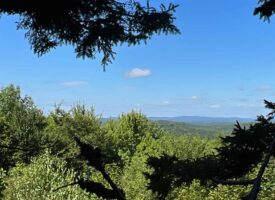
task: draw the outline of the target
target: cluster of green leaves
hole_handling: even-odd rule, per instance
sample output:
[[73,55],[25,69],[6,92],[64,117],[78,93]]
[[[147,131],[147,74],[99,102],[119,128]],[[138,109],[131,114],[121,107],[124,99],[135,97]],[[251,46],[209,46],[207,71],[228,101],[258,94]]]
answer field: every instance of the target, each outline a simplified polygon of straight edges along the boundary
[[[46,126],[46,118],[43,114],[41,110],[36,107],[30,97],[21,97],[20,93],[20,89],[12,85],[9,87],[3,88],[0,93],[0,161],[0,167],[7,169],[12,166],[13,166],[18,162],[23,162],[28,163],[31,157],[39,154],[44,147],[45,144],[43,131]],[[6,147],[13,147],[11,148],[4,148]]]
[[[223,141],[218,138],[209,138],[194,134],[183,135],[170,133],[161,129],[155,122],[151,121],[141,113],[135,112],[123,114],[116,119],[111,119],[103,124],[100,116],[96,116],[93,108],[88,109],[81,105],[77,105],[70,110],[66,111],[59,106],[52,112],[46,115],[36,107],[30,97],[22,97],[19,88],[12,85],[0,90],[0,199],[102,199],[102,195],[94,188],[98,187],[101,191],[107,191],[114,195],[114,185],[121,190],[126,199],[140,200],[144,199],[206,199],[210,200],[219,199],[238,199],[248,191],[249,187],[216,185],[210,184],[207,180],[203,182],[199,179],[204,176],[210,176],[218,172],[210,168],[216,163],[208,161],[208,165],[204,163],[205,159],[214,157],[220,152],[216,149],[221,149]],[[260,195],[262,199],[273,198],[275,189],[274,182],[274,161],[269,166],[265,174]],[[157,163],[164,158],[174,158],[160,163],[160,168],[151,167],[153,157]],[[152,178],[159,171],[163,180],[155,182]],[[254,176],[256,171],[244,176]],[[157,187],[152,187],[152,184],[157,184]]]
[[59,158],[50,154],[51,153],[47,151],[43,153],[43,154],[36,158],[32,159],[32,162],[28,165],[23,164],[19,164],[11,170],[9,172],[9,176],[5,183],[6,189],[4,192],[4,199],[20,199],[24,200],[33,199],[39,199],[43,200],[54,199],[60,200],[65,199],[71,200],[76,199],[81,199],[86,200],[96,198],[96,197],[84,191],[78,186],[74,185],[70,187],[60,189],[56,191],[55,190],[61,186],[72,183],[77,176],[75,171],[71,169],[67,168],[66,162]]

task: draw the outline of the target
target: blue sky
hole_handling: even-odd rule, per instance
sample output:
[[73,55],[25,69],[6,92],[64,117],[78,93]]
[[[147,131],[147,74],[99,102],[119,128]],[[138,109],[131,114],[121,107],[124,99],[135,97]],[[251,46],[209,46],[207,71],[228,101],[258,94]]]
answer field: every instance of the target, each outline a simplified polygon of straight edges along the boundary
[[[149,116],[169,116],[190,115],[232,117],[253,117],[268,112],[264,109],[263,100],[275,100],[275,37],[274,19],[269,23],[261,21],[257,17],[252,15],[254,7],[258,4],[256,0],[243,1],[233,0],[222,1],[218,0],[189,0],[183,1],[177,0],[171,1],[180,4],[176,14],[176,23],[182,33],[181,35],[165,35],[155,36],[145,45],[130,47],[126,45],[115,47],[117,53],[115,61],[107,67],[107,71],[104,73],[100,65],[101,55],[97,55],[97,60],[84,60],[76,58],[71,47],[65,46],[58,48],[39,58],[33,53],[27,41],[24,37],[24,31],[17,31],[15,25],[16,17],[2,16],[0,20],[0,86],[4,87],[12,83],[20,86],[23,93],[32,97],[37,105],[46,112],[52,110],[55,104],[61,103],[66,110],[77,103],[83,103],[89,106],[94,106],[97,113],[107,117],[115,116],[133,109],[141,111]],[[154,1],[155,5],[162,1]]]

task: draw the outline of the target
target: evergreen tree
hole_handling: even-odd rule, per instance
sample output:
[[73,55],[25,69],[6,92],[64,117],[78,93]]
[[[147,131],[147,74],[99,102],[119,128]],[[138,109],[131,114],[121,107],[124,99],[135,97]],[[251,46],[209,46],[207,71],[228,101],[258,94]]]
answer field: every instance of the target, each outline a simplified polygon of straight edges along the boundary
[[110,0],[61,0],[57,1],[51,0],[44,0],[40,1],[32,0],[11,0],[7,1],[0,1],[0,14],[16,15],[20,15],[20,20],[18,24],[18,28],[27,30],[26,36],[30,43],[31,47],[39,56],[58,46],[66,44],[74,46],[77,57],[90,58],[94,58],[97,52],[103,52],[102,64],[105,65],[110,62],[114,57],[113,46],[121,44],[136,45],[142,41],[146,42],[153,34],[166,33],[180,33],[174,23],[174,15],[177,5],[171,4],[167,6],[161,5],[159,9],[151,6],[147,0],[147,5],[143,6],[139,1],[133,0],[122,1]]

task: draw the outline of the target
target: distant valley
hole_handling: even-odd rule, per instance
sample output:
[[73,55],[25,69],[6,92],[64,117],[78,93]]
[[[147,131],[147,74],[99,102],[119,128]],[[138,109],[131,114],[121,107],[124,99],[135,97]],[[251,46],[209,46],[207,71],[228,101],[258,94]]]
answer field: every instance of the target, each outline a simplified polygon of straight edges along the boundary
[[178,134],[198,134],[202,136],[209,137],[214,137],[218,135],[227,135],[231,134],[235,124],[237,120],[240,124],[245,126],[254,121],[254,119],[250,118],[244,118],[232,117],[228,118],[222,117],[213,117],[191,116],[179,116],[177,117],[150,117],[148,118],[154,121],[163,129],[171,133]]
[[229,117],[228,118],[224,117],[211,117],[193,116],[178,116],[176,117],[149,117],[149,119],[156,121],[164,120],[165,121],[181,122],[193,124],[207,124],[226,123],[234,123],[237,121],[239,121],[241,123],[249,123],[254,121],[254,119],[250,118]]
[[[249,124],[254,122],[254,119],[250,118],[244,118],[232,117],[228,118],[222,117],[212,117],[192,116],[180,116],[176,117],[149,117],[150,120],[154,121],[164,130],[171,133],[176,134],[196,134],[207,137],[214,137],[218,135],[227,135],[231,134],[234,127],[234,123],[235,124],[237,120],[242,125],[246,126]],[[102,118],[103,123],[110,119],[116,120],[118,118]]]

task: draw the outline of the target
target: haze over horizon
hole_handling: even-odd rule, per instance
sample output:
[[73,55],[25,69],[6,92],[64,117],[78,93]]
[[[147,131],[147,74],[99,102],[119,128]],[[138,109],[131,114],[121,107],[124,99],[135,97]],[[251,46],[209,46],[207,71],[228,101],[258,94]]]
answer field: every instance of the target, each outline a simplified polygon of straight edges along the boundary
[[[28,42],[24,37],[24,32],[16,30],[16,17],[2,16],[0,26],[0,47],[0,88],[12,84],[20,86],[23,93],[33,98],[36,104],[46,112],[53,110],[55,104],[63,102],[63,106],[66,110],[78,102],[95,107],[96,113],[101,114],[105,117],[113,117],[132,110],[138,110],[151,117],[199,116],[216,117],[242,117],[255,119],[257,115],[268,113],[263,104],[264,99],[271,101],[275,99],[275,82],[274,78],[275,70],[275,35],[274,17],[270,23],[260,21],[258,17],[252,15],[257,2],[255,1],[241,2],[236,0],[228,1],[190,1],[170,0],[180,5],[176,14],[177,18],[176,23],[182,33],[181,35],[166,35],[154,36],[148,43],[133,47],[121,46],[115,47],[116,57],[113,63],[107,66],[107,72],[103,72],[100,62],[102,56],[97,54],[97,60],[83,59],[76,59],[72,47],[60,47],[39,58],[33,54]],[[157,3],[162,1],[153,1]]]

